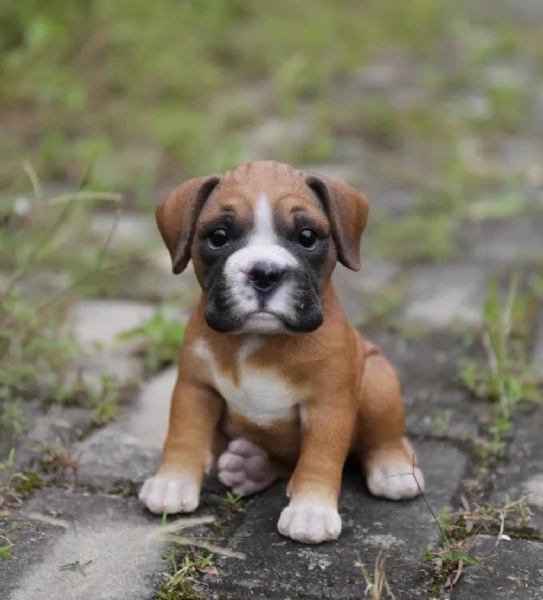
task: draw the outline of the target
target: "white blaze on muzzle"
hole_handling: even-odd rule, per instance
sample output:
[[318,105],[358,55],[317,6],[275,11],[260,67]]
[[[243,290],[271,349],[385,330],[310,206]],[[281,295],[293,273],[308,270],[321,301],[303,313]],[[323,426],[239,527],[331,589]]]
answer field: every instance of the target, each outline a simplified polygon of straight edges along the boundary
[[278,243],[278,238],[274,227],[272,210],[268,198],[263,194],[257,201],[254,228],[245,247],[233,253],[227,260],[224,267],[224,275],[227,289],[236,311],[243,316],[263,310],[269,313],[290,317],[294,316],[294,282],[288,277],[278,282],[271,293],[262,300],[262,295],[251,280],[250,275],[255,266],[259,264],[265,264],[280,272],[288,272],[299,265],[298,261],[295,256]]

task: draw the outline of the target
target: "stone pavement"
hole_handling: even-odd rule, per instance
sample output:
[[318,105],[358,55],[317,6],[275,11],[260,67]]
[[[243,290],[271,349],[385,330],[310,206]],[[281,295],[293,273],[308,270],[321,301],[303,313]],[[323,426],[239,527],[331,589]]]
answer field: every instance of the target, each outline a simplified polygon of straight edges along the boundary
[[[256,599],[336,598],[344,600],[368,598],[362,564],[371,574],[379,552],[386,552],[385,567],[390,590],[398,600],[441,597],[456,600],[543,599],[543,406],[519,414],[508,436],[505,458],[487,462],[477,454],[477,447],[485,437],[494,405],[475,399],[460,382],[457,368],[462,358],[481,355],[465,334],[480,326],[493,253],[481,250],[491,240],[477,239],[478,248],[468,259],[406,268],[399,263],[367,259],[359,275],[339,268],[333,276],[350,319],[370,331],[396,367],[403,383],[409,431],[418,452],[427,483],[426,497],[401,504],[370,498],[357,471],[346,470],[340,506],[344,527],[340,540],[312,548],[283,539],[276,530],[277,519],[286,501],[284,482],[238,504],[228,500],[225,489],[213,478],[206,482],[202,505],[194,517],[209,517],[209,522],[169,518],[190,539],[175,552],[180,565],[184,555],[197,556],[200,541],[213,545],[213,569],[206,573],[195,572],[187,587],[175,595],[158,595],[172,569],[166,558],[173,542],[165,537],[161,519],[146,512],[135,497],[140,484],[156,469],[166,428],[170,393],[176,376],[173,366],[147,380],[117,421],[97,430],[91,427],[88,414],[82,409],[59,406],[31,412],[31,428],[21,440],[1,439],[2,457],[12,445],[17,449],[18,468],[28,473],[41,471],[34,450],[38,441],[59,440],[71,455],[80,457],[75,480],[68,472],[64,478],[40,473],[44,483],[18,507],[1,512],[1,527],[12,543],[13,560],[0,560],[0,597],[9,600],[150,600],[155,598]],[[129,378],[143,375],[143,365],[130,344],[118,345],[116,335],[152,316],[155,306],[143,302],[87,300],[74,305],[70,318],[79,339],[89,353],[79,364],[91,379],[103,369]],[[452,592],[426,559],[425,551],[439,554],[444,542],[430,511],[460,511],[464,496],[473,504],[498,506],[526,495],[532,519],[522,525],[506,519],[498,546],[499,526],[469,535],[470,555],[489,558],[480,566],[466,564]],[[401,302],[392,305],[387,327],[376,326],[376,307],[392,291],[402,289]],[[534,370],[543,371],[543,312],[532,339]],[[525,258],[511,253],[498,259],[504,270]],[[170,287],[173,281],[165,267],[156,277]],[[188,272],[183,285],[195,283]]]

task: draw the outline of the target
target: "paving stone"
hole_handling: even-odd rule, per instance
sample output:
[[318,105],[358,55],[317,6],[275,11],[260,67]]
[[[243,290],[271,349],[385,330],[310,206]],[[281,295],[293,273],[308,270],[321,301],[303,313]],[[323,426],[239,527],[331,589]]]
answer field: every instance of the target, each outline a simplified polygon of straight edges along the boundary
[[[11,472],[34,472],[40,470],[39,462],[44,453],[44,449],[52,445],[56,446],[65,447],[87,434],[94,426],[93,416],[91,411],[77,407],[64,406],[58,405],[45,406],[43,402],[36,400],[22,403],[20,408],[24,416],[24,431],[17,435],[12,428],[0,426],[0,462],[7,459],[12,448],[15,452],[14,457],[14,467],[10,470],[0,470],[0,488]],[[2,504],[0,492],[0,505]]]
[[[506,16],[517,21],[521,20],[534,23],[539,22],[543,17],[543,6],[539,0],[492,0],[490,6],[493,14],[500,16]],[[481,11],[487,9],[488,1],[480,6]]]
[[92,349],[96,344],[106,345],[116,342],[119,334],[139,326],[145,321],[152,317],[157,307],[148,303],[128,302],[121,300],[84,300],[75,304],[67,318],[68,322],[73,322],[73,330],[80,344],[86,348]]
[[126,248],[136,248],[157,246],[162,243],[158,229],[154,219],[154,215],[137,213],[122,213],[118,215],[111,212],[98,212],[92,215],[89,226],[89,231],[94,238],[104,241],[109,238],[108,247],[113,251]]
[[108,489],[120,485],[141,484],[145,478],[152,474],[157,468],[167,430],[170,401],[177,373],[177,367],[172,367],[152,379],[144,386],[129,415],[125,420],[120,420],[92,434],[76,446],[74,451],[81,454],[77,478],[84,483],[91,483]]
[[[507,138],[498,142],[497,147],[497,152],[498,158],[503,162],[505,167],[515,170],[521,169],[525,169],[530,165],[538,163],[541,152],[541,145],[534,138]],[[515,76],[514,68],[510,73]]]
[[[153,316],[158,308],[154,304],[122,300],[85,300],[75,304],[67,317],[67,325],[72,328],[83,354],[75,359],[74,371],[71,376],[81,375],[88,384],[100,386],[102,375],[113,376],[119,382],[131,382],[138,378],[143,372],[142,360],[132,355],[141,342],[137,340],[118,340],[119,335],[137,327]],[[186,319],[185,315],[180,311],[168,309],[167,314],[173,318]]]
[[346,315],[352,324],[359,325],[369,316],[371,304],[375,299],[375,295],[385,290],[395,279],[399,275],[401,267],[395,263],[368,259],[362,262],[361,272],[353,272],[346,269],[341,265],[337,265],[332,278]]
[[535,94],[534,103],[532,111],[532,122],[534,123],[534,127],[540,132],[543,127],[543,86],[539,85],[536,90]]
[[407,302],[402,316],[406,322],[417,325],[441,328],[453,325],[466,326],[475,326],[480,323],[482,315],[482,308],[486,298],[488,283],[488,274],[483,267],[472,265],[440,265],[424,265],[417,268],[412,274]]
[[[402,267],[396,263],[371,259],[363,259],[361,269],[358,279],[360,285],[360,289],[370,292],[378,292],[383,290],[392,283],[399,276]],[[356,273],[341,268],[341,272],[356,276]]]
[[269,117],[263,120],[247,134],[244,137],[243,144],[244,148],[238,162],[242,163],[256,160],[279,159],[284,148],[296,147],[300,145],[307,145],[315,136],[314,127],[309,119],[303,115],[287,119],[276,117]]
[[347,83],[348,88],[358,93],[362,92],[377,91],[384,92],[400,82],[402,70],[399,64],[388,61],[383,61],[380,63],[376,62],[360,68],[351,74]]
[[[407,214],[415,208],[418,198],[417,192],[403,189],[386,189],[374,192],[369,188],[366,194],[370,202],[370,220],[372,215],[377,215],[385,211],[390,215],[400,217]],[[369,226],[371,228],[371,219]]]
[[488,501],[496,506],[504,505],[507,497],[516,500],[524,496],[533,513],[531,520],[527,524],[529,528],[543,532],[543,444],[541,444],[543,427],[543,406],[539,405],[528,414],[518,417],[515,421],[512,440],[508,447],[506,461],[497,466],[492,477],[492,490],[488,496]]
[[75,303],[67,317],[67,326],[72,329],[81,349],[81,353],[74,359],[73,371],[67,375],[68,379],[80,377],[89,385],[93,385],[99,388],[102,384],[102,377],[106,375],[113,377],[120,382],[128,382],[136,380],[143,372],[143,365],[141,360],[132,355],[137,342],[121,341],[117,339],[120,334],[136,327],[152,317],[157,308],[151,304],[113,300],[88,300]]
[[537,329],[532,361],[532,367],[537,375],[543,377],[543,312],[539,319],[538,329]]
[[464,223],[463,231],[466,241],[465,249],[468,256],[475,258],[476,260],[500,263],[509,262],[515,263],[529,260],[540,261],[543,254],[543,218],[527,219],[490,220],[475,222]]
[[119,282],[116,287],[116,292],[128,300],[140,301],[144,300],[155,303],[167,302],[177,306],[185,312],[189,312],[196,304],[200,293],[200,289],[195,278],[191,272],[180,275],[174,275],[170,273],[164,273],[158,268],[154,268],[147,271],[133,275]]
[[[525,57],[523,57],[518,60],[513,60],[496,62],[483,68],[480,74],[480,82],[486,87],[513,88],[521,88],[526,89],[533,80],[534,75],[533,70],[534,62]],[[530,146],[528,142],[525,146]]]
[[481,402],[474,402],[473,398],[460,381],[458,366],[461,360],[478,357],[480,351],[465,346],[459,337],[446,332],[436,332],[422,337],[405,339],[397,334],[383,332],[378,334],[372,334],[371,339],[377,344],[394,367],[401,382],[403,399],[407,412],[407,429],[409,434],[423,437],[442,438],[472,443],[479,439],[481,423],[488,423],[492,409],[492,404]]
[[[10,561],[0,561],[0,597],[9,600],[89,600],[151,600],[162,580],[161,574],[169,569],[163,559],[166,542],[155,538],[161,526],[160,519],[150,517],[136,499],[79,494],[64,490],[49,489],[39,493],[26,504],[21,515],[12,517],[12,523],[22,525],[22,529],[12,535],[14,559]],[[183,530],[183,535],[202,535],[209,531],[209,525]],[[65,568],[78,560],[81,568]],[[40,517],[48,522],[37,521]]]
[[[224,563],[218,560],[220,577],[206,580],[209,587],[209,598],[228,600],[243,598],[274,599],[327,599],[358,600],[363,597],[366,585],[358,562],[363,562],[371,573],[379,551],[388,549],[387,572],[390,585],[397,599],[428,598],[429,577],[423,566],[425,544],[435,544],[440,534],[431,523],[431,516],[422,499],[401,503],[397,503],[375,499],[366,494],[359,472],[348,472],[345,478],[340,507],[343,523],[343,531],[338,541],[313,547],[300,545],[281,537],[277,532],[277,520],[281,510],[287,503],[284,485],[278,485],[248,502],[244,519],[230,539],[229,546],[248,555],[245,561]],[[458,450],[449,445],[429,442],[417,446],[427,483],[427,500],[437,509],[448,505],[460,482],[466,463],[466,457]]]
[[355,186],[360,182],[360,174],[356,165],[350,165],[342,162],[338,163],[332,162],[334,163],[322,163],[311,165],[307,165],[300,167],[302,170],[313,172],[317,174],[337,179]]
[[526,540],[502,540],[497,549],[495,536],[479,536],[470,551],[473,556],[490,557],[483,562],[482,568],[471,565],[466,565],[462,576],[452,592],[451,600],[539,600],[543,599],[543,543]]
[[[14,290],[19,294],[22,299],[35,304],[49,300],[51,297],[69,288],[72,282],[71,278],[65,273],[54,273],[46,271],[39,271],[41,272],[29,273],[14,284]],[[0,283],[0,291],[1,289],[1,281]]]

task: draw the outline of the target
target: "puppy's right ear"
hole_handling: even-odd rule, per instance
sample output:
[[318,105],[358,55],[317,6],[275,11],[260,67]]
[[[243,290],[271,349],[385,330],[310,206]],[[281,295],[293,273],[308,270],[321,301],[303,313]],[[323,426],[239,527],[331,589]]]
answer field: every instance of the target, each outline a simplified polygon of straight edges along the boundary
[[160,201],[156,208],[155,214],[158,227],[165,244],[169,251],[172,261],[172,270],[174,274],[179,274],[185,269],[190,259],[190,252],[194,236],[196,221],[206,201],[221,179],[217,174],[205,177],[197,177],[189,180],[176,188],[167,196]]

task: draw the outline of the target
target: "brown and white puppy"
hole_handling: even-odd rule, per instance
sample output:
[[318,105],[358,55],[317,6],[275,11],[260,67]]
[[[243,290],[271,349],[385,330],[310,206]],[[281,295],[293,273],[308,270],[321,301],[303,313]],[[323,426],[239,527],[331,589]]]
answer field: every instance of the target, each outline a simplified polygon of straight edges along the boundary
[[368,216],[368,201],[362,193],[339,181],[304,172],[278,162],[252,162],[219,175],[190,179],[161,201],[156,212],[158,226],[173,260],[173,273],[182,273],[191,258],[203,294],[187,325],[171,407],[169,427],[159,472],[143,484],[139,499],[154,513],[192,512],[198,507],[202,479],[217,459],[218,478],[236,494],[255,494],[279,478],[290,477],[287,491],[290,501],[279,518],[278,532],[300,542],[317,543],[337,538],[342,530],[338,506],[343,467],[348,455],[360,463],[371,494],[395,500],[414,498],[425,483],[421,471],[416,466],[414,452],[403,434],[405,417],[398,378],[379,350],[349,325],[330,279],[337,261],[356,272],[360,267],[359,244]]

